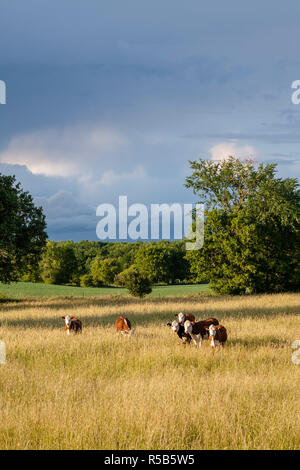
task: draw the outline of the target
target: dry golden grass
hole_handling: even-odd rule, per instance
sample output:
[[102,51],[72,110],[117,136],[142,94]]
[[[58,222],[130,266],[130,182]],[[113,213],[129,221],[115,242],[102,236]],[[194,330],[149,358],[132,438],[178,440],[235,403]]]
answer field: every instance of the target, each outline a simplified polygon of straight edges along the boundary
[[[291,362],[291,343],[300,337],[300,295],[296,294],[225,298],[215,297],[174,298],[138,300],[127,298],[69,299],[55,299],[5,304],[0,306],[0,340],[5,341],[7,349],[7,364],[0,366],[0,449],[268,449],[300,449],[300,367]],[[193,345],[184,346],[165,324],[179,311],[194,313],[199,319],[215,315],[227,328],[229,336],[228,344],[223,350],[213,353],[205,341],[201,350],[196,351]],[[61,317],[69,312],[83,320],[83,335],[65,337]],[[136,329],[136,337],[118,337],[113,328],[114,321],[119,314],[127,314]]]

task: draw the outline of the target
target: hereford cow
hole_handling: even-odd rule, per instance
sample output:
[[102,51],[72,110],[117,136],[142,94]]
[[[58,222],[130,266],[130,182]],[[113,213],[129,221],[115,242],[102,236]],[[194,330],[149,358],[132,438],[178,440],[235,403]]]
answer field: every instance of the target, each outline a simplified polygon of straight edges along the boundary
[[167,326],[170,326],[173,332],[177,334],[180,339],[185,343],[190,343],[191,339],[191,336],[187,333],[186,333],[184,329],[184,325],[183,325],[176,320],[175,320],[171,323],[167,323]]
[[133,335],[134,333],[134,329],[131,329],[131,323],[128,318],[123,317],[125,316],[122,316],[118,317],[115,323],[115,328],[117,332],[117,333]]
[[213,349],[217,346],[221,346],[223,347],[227,339],[227,332],[225,327],[221,325],[210,325],[209,328],[209,339],[210,345]]
[[185,333],[190,335],[196,347],[202,346],[202,343],[203,339],[208,339],[209,337],[209,327],[212,325],[218,325],[218,320],[214,318],[211,318],[204,320],[193,323],[187,319],[184,324],[184,329]]
[[82,323],[80,320],[73,316],[67,315],[68,316],[63,316],[62,319],[64,319],[65,323],[65,333],[70,336],[70,332],[73,331],[75,332],[73,333],[81,333],[82,331]]

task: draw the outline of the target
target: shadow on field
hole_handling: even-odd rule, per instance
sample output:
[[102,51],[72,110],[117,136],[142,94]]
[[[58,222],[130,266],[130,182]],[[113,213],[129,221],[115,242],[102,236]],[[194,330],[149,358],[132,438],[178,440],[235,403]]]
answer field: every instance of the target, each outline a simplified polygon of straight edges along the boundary
[[[2,320],[0,319],[0,328],[2,326],[16,328],[20,329],[21,328],[25,329],[30,328],[49,328],[53,329],[60,328],[64,328],[64,322],[61,317],[63,313],[51,317],[35,318],[31,317],[19,319],[9,318]],[[151,314],[147,315],[141,314],[137,314],[125,315],[130,318],[133,328],[140,326],[145,326],[151,323],[156,323],[157,326],[161,326],[167,328],[167,322],[171,321],[175,318],[164,312],[160,314]],[[99,316],[93,315],[86,316],[83,314],[78,316],[82,322],[83,328],[94,327],[113,327],[117,318],[121,313]]]
[[[115,296],[91,297],[87,298],[71,297],[40,298],[20,299],[11,299],[4,301],[0,306],[0,312],[2,311],[31,309],[35,307],[42,306],[48,309],[61,309],[68,308],[75,306],[89,307],[94,306],[105,307],[110,306],[133,306],[140,305],[144,303],[156,305],[162,303],[166,304],[171,303],[173,304],[187,302],[197,305],[205,303],[212,297],[203,294],[199,295],[189,296],[180,296],[151,297],[142,299],[115,295]],[[224,301],[224,298],[214,297],[214,302],[220,301]]]
[[[0,325],[21,328],[54,328],[61,327],[63,323],[61,316],[76,308],[76,315],[83,321],[83,327],[98,326],[108,327],[113,326],[117,317],[122,314],[128,317],[134,326],[151,324],[164,325],[174,319],[174,315],[181,311],[194,314],[197,320],[203,319],[212,316],[219,319],[220,323],[226,324],[226,319],[266,319],[270,317],[296,315],[300,315],[300,294],[298,305],[294,307],[289,305],[270,305],[273,296],[254,296],[255,300],[259,299],[262,305],[253,307],[241,305],[242,300],[251,300],[251,296],[214,296],[202,294],[190,296],[151,297],[143,299],[113,295],[109,296],[84,298],[60,297],[44,299],[27,299],[23,301],[18,300],[0,304]],[[11,313],[24,310],[33,310],[28,314],[28,318],[9,318]],[[135,306],[147,305],[148,314],[134,313]],[[49,315],[41,318],[35,317],[35,312],[38,308],[49,311]],[[91,307],[99,309],[99,314],[85,315],[85,310]],[[101,309],[107,307],[115,309],[115,313],[101,315]],[[1,313],[8,313],[7,318],[1,320]],[[187,309],[183,308],[185,303],[189,304]],[[226,305],[229,299],[231,305]]]
[[[49,328],[54,329],[59,328],[63,328],[64,324],[61,318],[63,311],[62,313],[49,317],[37,318],[32,317],[16,319],[10,318],[0,319],[0,328],[2,326],[22,329],[31,328]],[[139,326],[146,326],[150,324],[167,328],[167,323],[174,320],[174,316],[165,312],[155,312],[157,313],[141,314],[125,314],[131,321],[133,329]],[[122,312],[117,312],[119,313],[108,315],[103,315],[99,316],[95,315],[88,315],[88,316],[76,314],[83,324],[83,329],[91,327],[101,327],[105,328],[109,327],[113,328],[117,318]],[[285,314],[288,315],[294,315],[298,312],[287,312],[284,310],[279,309],[275,312],[274,310],[270,311],[261,310],[253,314],[253,312],[244,313],[243,318],[250,318],[257,319],[262,317],[260,316],[273,316]],[[220,315],[220,312],[214,311],[214,317],[218,318],[221,324],[226,325],[226,317],[234,317],[234,312]],[[231,341],[238,343],[238,338]],[[253,341],[251,339],[246,341],[246,343]],[[278,341],[275,337],[273,341]],[[245,340],[241,342],[245,345]],[[264,340],[262,338],[262,345]]]

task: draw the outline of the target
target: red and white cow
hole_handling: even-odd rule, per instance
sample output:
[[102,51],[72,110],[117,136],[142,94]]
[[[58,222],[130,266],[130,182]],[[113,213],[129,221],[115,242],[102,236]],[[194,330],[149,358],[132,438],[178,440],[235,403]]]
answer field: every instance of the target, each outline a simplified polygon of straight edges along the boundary
[[222,346],[222,348],[227,340],[227,331],[225,327],[221,325],[210,325],[209,328],[209,339],[210,345],[213,349],[217,346],[221,346]]
[[135,330],[131,328],[131,323],[128,318],[124,317],[125,316],[121,316],[119,317],[118,317],[115,323],[115,328],[117,332],[117,333],[133,335]]
[[190,335],[186,333],[185,334],[184,325],[180,323],[176,320],[175,320],[171,323],[167,323],[167,326],[171,327],[172,331],[177,334],[180,339],[181,339],[183,343],[190,343],[191,339]]
[[82,331],[82,323],[80,320],[73,316],[67,315],[68,316],[63,316],[62,319],[64,319],[65,323],[65,333],[70,336],[70,332],[73,331],[75,332],[73,333],[81,333]]
[[203,339],[208,339],[209,337],[209,328],[212,324],[214,326],[219,324],[217,319],[213,318],[209,318],[209,319],[204,320],[193,323],[191,321],[187,320],[185,321],[184,326],[185,333],[189,334],[191,337],[196,347],[202,346],[202,343]]

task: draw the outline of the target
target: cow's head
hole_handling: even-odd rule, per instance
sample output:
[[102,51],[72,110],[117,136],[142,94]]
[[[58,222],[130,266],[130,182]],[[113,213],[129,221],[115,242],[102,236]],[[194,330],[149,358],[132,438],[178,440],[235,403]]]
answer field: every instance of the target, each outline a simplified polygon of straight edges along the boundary
[[215,325],[211,324],[209,327],[209,336],[212,336],[214,338],[216,334],[217,329]]
[[181,312],[178,314],[178,322],[183,324],[185,320],[185,314]]
[[65,316],[63,316],[62,319],[64,319],[66,327],[69,328],[70,328],[72,320],[72,317],[69,315]]
[[185,333],[192,334],[192,330],[193,326],[190,320],[186,320],[184,323],[184,329]]
[[173,332],[177,333],[179,330],[179,326],[180,326],[178,321],[176,320],[174,320],[171,325],[170,325]]

